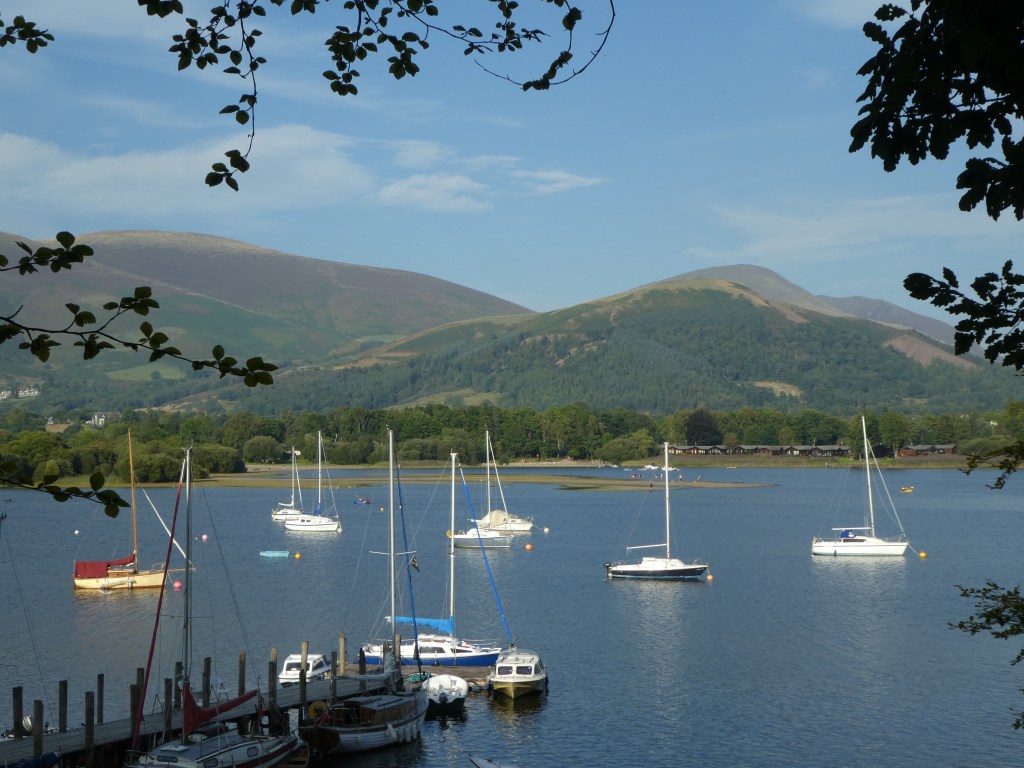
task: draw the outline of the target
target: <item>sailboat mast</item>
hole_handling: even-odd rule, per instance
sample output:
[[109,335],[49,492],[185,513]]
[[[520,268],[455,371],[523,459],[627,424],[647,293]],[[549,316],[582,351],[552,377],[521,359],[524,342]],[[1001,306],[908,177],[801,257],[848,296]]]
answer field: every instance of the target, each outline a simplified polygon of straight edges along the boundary
[[670,505],[669,482],[668,441],[664,443],[664,464],[663,469],[664,479],[665,501],[666,539],[665,545],[666,551],[665,558],[671,559],[670,546]]
[[871,537],[875,537],[875,528],[873,504],[873,497],[870,462],[870,452],[867,435],[865,418],[862,414],[862,427],[864,450],[864,457],[867,485],[869,525],[869,532]]
[[485,456],[486,478],[486,496],[487,506],[485,512],[488,517],[492,509],[491,498],[490,472],[491,450],[489,431],[485,431]]
[[390,609],[390,615],[394,624],[396,613],[395,580],[395,538],[394,509],[394,443],[393,430],[388,430],[389,448],[389,573]]
[[449,538],[449,562],[450,566],[449,583],[450,587],[449,604],[449,615],[454,617],[455,613],[454,609],[455,589],[454,585],[455,569],[454,535],[455,525],[455,506],[456,488],[455,479],[457,454],[453,452],[451,456],[452,465],[450,519]]
[[298,476],[297,471],[297,463],[295,453],[294,444],[291,448],[292,475],[291,490],[291,500],[290,505],[294,510],[295,498],[295,494]]
[[133,534],[133,552],[135,556],[133,567],[133,571],[137,573],[139,569],[138,560],[138,543],[136,513],[135,478],[134,471],[131,433],[129,429],[128,434],[129,464],[131,495],[132,528]]
[[322,459],[323,453],[322,432],[318,432],[318,454],[317,459],[318,467],[317,490],[317,505],[316,514],[321,514],[321,504],[322,500],[321,496],[322,476]]
[[[184,585],[182,650],[183,670],[183,688],[188,685],[189,681],[191,662],[191,632],[192,592],[191,588],[192,580],[192,536],[191,491],[192,487],[191,478],[191,447],[186,448],[184,477],[185,485],[186,539],[186,548]],[[182,728],[182,744],[187,743],[188,734]]]

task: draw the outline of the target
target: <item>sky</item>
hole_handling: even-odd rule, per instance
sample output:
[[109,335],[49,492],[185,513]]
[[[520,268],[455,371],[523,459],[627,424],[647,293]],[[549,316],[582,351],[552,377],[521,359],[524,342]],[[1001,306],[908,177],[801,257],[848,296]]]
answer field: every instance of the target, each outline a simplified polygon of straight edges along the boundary
[[[344,18],[340,0],[298,18],[272,5],[260,23],[259,98],[251,170],[240,178],[240,191],[205,186],[205,173],[228,150],[246,146],[248,132],[219,110],[238,101],[247,84],[216,69],[178,71],[170,37],[186,27],[181,16],[159,21],[126,0],[0,0],[0,20],[22,14],[52,32],[56,42],[32,56],[20,45],[0,49],[0,230],[33,239],[51,239],[58,231],[155,230],[193,232],[230,238],[301,256],[423,273],[488,293],[538,311],[557,310],[706,267],[748,264],[765,267],[817,295],[874,297],[953,323],[956,319],[906,295],[902,279],[912,271],[938,275],[948,266],[964,279],[999,268],[1020,242],[1019,222],[958,211],[955,183],[964,155],[886,171],[867,151],[847,151],[865,79],[855,73],[874,51],[861,29],[881,0],[776,0],[681,3],[675,0],[617,1],[612,31],[599,57],[580,75],[546,92],[524,92],[511,82],[534,78],[563,46],[559,13],[538,0],[521,0],[532,11],[523,21],[552,34],[538,49],[468,58],[459,43],[432,33],[430,48],[417,56],[421,73],[396,81],[387,74],[385,57],[360,63],[357,96],[336,97],[320,73],[332,66],[322,42]],[[611,17],[607,1],[578,0],[585,17],[574,39],[577,66],[585,61]],[[492,29],[484,0],[445,0],[443,22]],[[208,19],[209,0],[184,0],[187,16]]]

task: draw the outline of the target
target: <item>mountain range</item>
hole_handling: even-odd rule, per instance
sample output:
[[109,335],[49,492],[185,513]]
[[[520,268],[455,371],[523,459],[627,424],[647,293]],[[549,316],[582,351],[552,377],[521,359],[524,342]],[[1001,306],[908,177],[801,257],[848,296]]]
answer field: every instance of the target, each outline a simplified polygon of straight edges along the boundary
[[[1018,394],[1014,376],[979,360],[951,354],[952,326],[873,298],[815,296],[768,269],[747,265],[702,269],[553,312],[537,313],[512,302],[426,275],[299,256],[202,234],[121,230],[79,236],[96,254],[68,271],[20,276],[9,271],[0,282],[0,312],[36,327],[60,327],[69,321],[66,302],[96,309],[147,284],[162,307],[146,318],[190,356],[205,357],[218,342],[239,359],[259,355],[279,365],[274,387],[254,389],[165,359],[149,365],[145,356],[118,349],[84,363],[67,344],[42,365],[10,343],[0,347],[0,390],[38,386],[40,407],[110,411],[128,407],[226,408],[272,413],[285,409],[322,411],[348,405],[375,408],[436,402],[544,409],[575,402],[661,413],[700,406],[716,409],[771,406],[784,410],[811,408],[842,414],[864,408],[938,412],[1001,408]],[[13,261],[23,253],[15,244],[54,245],[0,232],[0,252]],[[135,339],[140,318],[121,318],[113,331]]]

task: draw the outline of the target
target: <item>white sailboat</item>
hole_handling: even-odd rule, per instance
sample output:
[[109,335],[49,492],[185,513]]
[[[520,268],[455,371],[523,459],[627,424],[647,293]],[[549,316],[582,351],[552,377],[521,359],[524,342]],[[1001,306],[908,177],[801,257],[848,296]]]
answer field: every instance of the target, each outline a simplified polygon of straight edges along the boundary
[[297,454],[293,446],[291,452],[291,496],[289,502],[279,502],[271,513],[271,519],[281,521],[297,518],[305,514],[303,506],[297,460]]
[[663,580],[698,580],[705,576],[709,567],[708,563],[699,560],[687,562],[671,556],[671,517],[669,483],[668,443],[664,442],[664,465],[661,469],[664,477],[665,513],[665,543],[627,547],[628,550],[664,548],[664,557],[644,556],[640,562],[626,563],[604,563],[609,578]]
[[[487,512],[483,517],[476,520],[476,527],[481,530],[492,531],[502,534],[525,534],[530,533],[533,527],[532,519],[523,518],[509,513],[501,485],[489,432],[485,430],[485,453],[487,500]],[[501,509],[492,507],[490,477],[492,466],[496,485],[501,503]]]
[[331,488],[331,506],[334,511],[333,516],[323,514],[323,465],[324,453],[322,433],[318,432],[317,463],[317,500],[315,509],[312,514],[303,514],[285,519],[284,526],[288,531],[313,532],[336,532],[340,533],[342,529],[338,515],[338,510],[333,498],[333,488]]
[[[389,693],[347,698],[325,708],[315,722],[300,729],[300,735],[310,748],[324,757],[331,757],[342,754],[368,751],[415,741],[420,737],[428,705],[427,695],[422,689],[405,690],[403,676],[394,663],[394,656],[389,649],[383,660],[384,673],[395,689]],[[390,519],[389,526],[389,585],[391,616],[395,614],[396,596],[395,573],[395,495],[394,440],[393,433],[389,430]]]
[[[184,579],[182,658],[182,727],[180,736],[164,742],[147,751],[139,750],[147,687],[151,669],[147,667],[137,713],[133,713],[134,720],[131,748],[124,763],[126,768],[202,768],[229,766],[233,768],[272,768],[286,759],[298,746],[297,735],[290,730],[286,716],[279,712],[265,718],[262,705],[252,707],[252,713],[243,718],[248,724],[244,730],[235,723],[216,722],[217,716],[224,712],[233,711],[258,695],[256,688],[240,696],[209,707],[200,707],[195,698],[190,683],[190,673],[192,657],[191,607],[192,603],[192,568],[187,568]],[[181,486],[184,492],[186,535],[186,561],[191,563],[191,545],[193,538],[191,530],[191,449],[187,449],[182,469]],[[158,636],[154,630],[153,644]]]
[[[455,636],[455,540],[453,536],[448,542],[449,572],[448,617],[442,618],[396,617],[392,625],[412,624],[417,628],[415,637],[404,639],[400,646],[400,657],[403,665],[472,666],[492,666],[502,648],[489,642],[460,639]],[[456,470],[457,454],[451,453],[451,484],[450,525],[454,526],[456,493]],[[380,664],[384,643],[364,644],[363,650],[368,664]],[[419,632],[420,628],[434,629],[436,633]],[[435,686],[443,683],[435,682]]]
[[[867,437],[865,417],[861,416],[867,495],[867,503],[864,525],[832,528],[833,535],[829,538],[812,538],[812,555],[845,556],[903,556],[910,543],[900,521],[870,445]],[[879,537],[876,532],[874,498],[878,490],[883,491],[887,506],[900,530],[897,536],[887,538]],[[873,473],[877,475],[879,489],[874,488],[872,482]]]

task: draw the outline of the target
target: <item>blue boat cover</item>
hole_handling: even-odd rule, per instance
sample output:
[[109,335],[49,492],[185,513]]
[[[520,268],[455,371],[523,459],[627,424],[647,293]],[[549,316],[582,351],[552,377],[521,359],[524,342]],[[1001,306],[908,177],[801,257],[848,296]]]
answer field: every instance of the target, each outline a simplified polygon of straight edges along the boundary
[[395,623],[414,624],[418,627],[431,628],[446,633],[450,635],[454,635],[454,617],[450,617],[446,619],[416,618],[415,620],[411,617],[398,616]]

